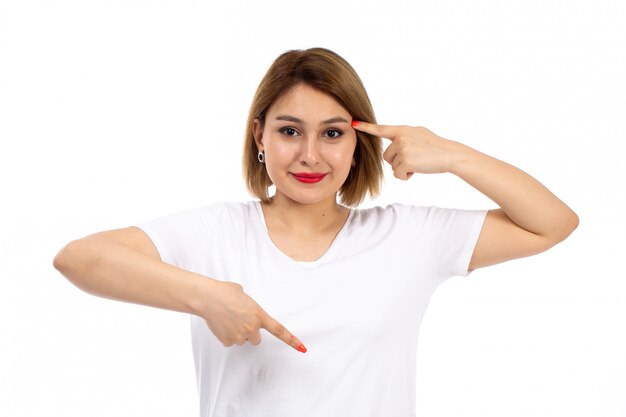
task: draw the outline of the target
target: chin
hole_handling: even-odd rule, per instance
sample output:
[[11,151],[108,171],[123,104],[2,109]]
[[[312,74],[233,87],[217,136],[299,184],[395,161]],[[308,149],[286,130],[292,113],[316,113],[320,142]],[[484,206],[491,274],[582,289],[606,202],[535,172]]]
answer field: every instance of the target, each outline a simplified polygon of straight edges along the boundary
[[335,197],[333,196],[328,196],[324,197],[320,196],[288,196],[290,199],[300,204],[304,204],[308,205],[311,204],[315,204],[323,202],[329,199]]
[[285,191],[280,192],[286,197],[296,203],[301,204],[315,204],[324,202],[329,200],[336,201],[337,192],[330,194],[326,193],[322,193],[316,192],[312,190],[310,192],[297,190],[299,191],[293,192]]

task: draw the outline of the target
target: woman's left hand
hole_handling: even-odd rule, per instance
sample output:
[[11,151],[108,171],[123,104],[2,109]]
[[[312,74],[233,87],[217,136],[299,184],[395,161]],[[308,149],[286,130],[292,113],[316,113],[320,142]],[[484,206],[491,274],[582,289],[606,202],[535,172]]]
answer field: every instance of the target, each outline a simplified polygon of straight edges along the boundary
[[431,131],[423,127],[380,125],[358,121],[353,121],[353,128],[379,137],[388,139],[392,141],[383,154],[383,159],[391,165],[396,178],[407,181],[415,173],[441,173],[450,172],[453,163],[458,150],[457,143],[438,136]]
[[383,155],[384,160],[392,165],[395,177],[406,181],[413,173],[436,173],[449,172],[460,178],[497,204],[500,208],[488,211],[469,264],[469,270],[540,253],[566,238],[578,225],[578,216],[542,184],[524,171],[463,144],[440,137],[423,127],[387,126],[359,122],[352,126],[357,130],[392,140]]

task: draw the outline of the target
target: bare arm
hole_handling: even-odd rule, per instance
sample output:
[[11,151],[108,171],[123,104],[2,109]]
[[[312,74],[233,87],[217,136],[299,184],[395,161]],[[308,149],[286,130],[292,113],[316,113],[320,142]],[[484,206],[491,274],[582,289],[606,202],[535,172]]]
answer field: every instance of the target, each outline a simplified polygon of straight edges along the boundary
[[162,262],[156,248],[148,236],[140,228],[131,227],[99,233],[70,242],[54,258],[54,267],[76,286],[86,292],[101,297],[197,315],[204,318],[213,334],[226,346],[248,342],[255,345],[260,344],[261,338],[259,330],[263,328],[295,349],[306,353],[302,343],[247,295],[240,284],[212,279]]
[[54,267],[76,286],[84,291],[97,296],[181,312],[196,314],[198,309],[194,302],[201,289],[209,285],[216,289],[218,281],[189,272],[161,262],[160,257],[152,242],[143,231],[134,227],[98,233],[69,243],[57,255],[54,260]]
[[565,239],[578,226],[579,220],[577,214],[533,177],[516,167],[456,142],[450,142],[452,148],[456,150],[454,162],[450,171],[497,203],[500,209],[490,210],[483,226],[469,266],[470,270],[509,260],[533,255],[546,250]]
[[578,225],[579,220],[577,214],[538,181],[518,168],[457,142],[440,137],[423,127],[376,125],[363,122],[352,124],[357,129],[392,141],[383,154],[384,159],[391,165],[397,178],[407,180],[415,173],[453,173],[498,204],[500,208],[488,212],[470,262],[469,270],[539,253],[548,249],[566,238]]

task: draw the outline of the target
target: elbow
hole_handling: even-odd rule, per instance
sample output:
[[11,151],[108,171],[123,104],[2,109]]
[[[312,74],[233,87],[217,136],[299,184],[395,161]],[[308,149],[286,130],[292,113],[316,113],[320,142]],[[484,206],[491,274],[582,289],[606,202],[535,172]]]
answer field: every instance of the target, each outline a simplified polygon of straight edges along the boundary
[[571,229],[570,234],[579,226],[580,221],[579,217],[576,213],[572,211]]
[[58,271],[71,283],[78,288],[89,293],[89,271],[93,261],[90,257],[88,249],[83,239],[79,239],[70,242],[61,249],[53,259],[53,266]]
[[76,264],[76,247],[80,242],[76,240],[69,243],[62,248],[56,255],[53,260],[53,267],[63,275],[68,278],[74,264]]
[[578,216],[574,211],[570,209],[568,214],[566,215],[565,224],[565,237],[569,236],[575,229],[579,226],[580,220]]
[[558,243],[566,239],[579,226],[580,220],[577,214],[572,210],[568,208],[568,211],[561,216],[561,221],[555,229],[554,236],[554,244]]
[[53,260],[53,267],[62,274],[67,270],[69,262],[68,260],[69,256],[68,254],[71,243],[62,248],[56,255]]

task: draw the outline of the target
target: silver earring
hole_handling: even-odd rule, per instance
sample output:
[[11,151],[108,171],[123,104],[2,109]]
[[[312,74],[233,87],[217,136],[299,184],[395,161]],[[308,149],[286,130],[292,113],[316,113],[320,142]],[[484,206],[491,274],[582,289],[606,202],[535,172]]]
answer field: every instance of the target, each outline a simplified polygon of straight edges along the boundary
[[258,159],[260,163],[264,163],[265,157],[264,158],[264,153],[263,151],[259,151],[258,154]]
[[351,165],[352,167],[356,167],[356,163],[354,158],[353,157]]

